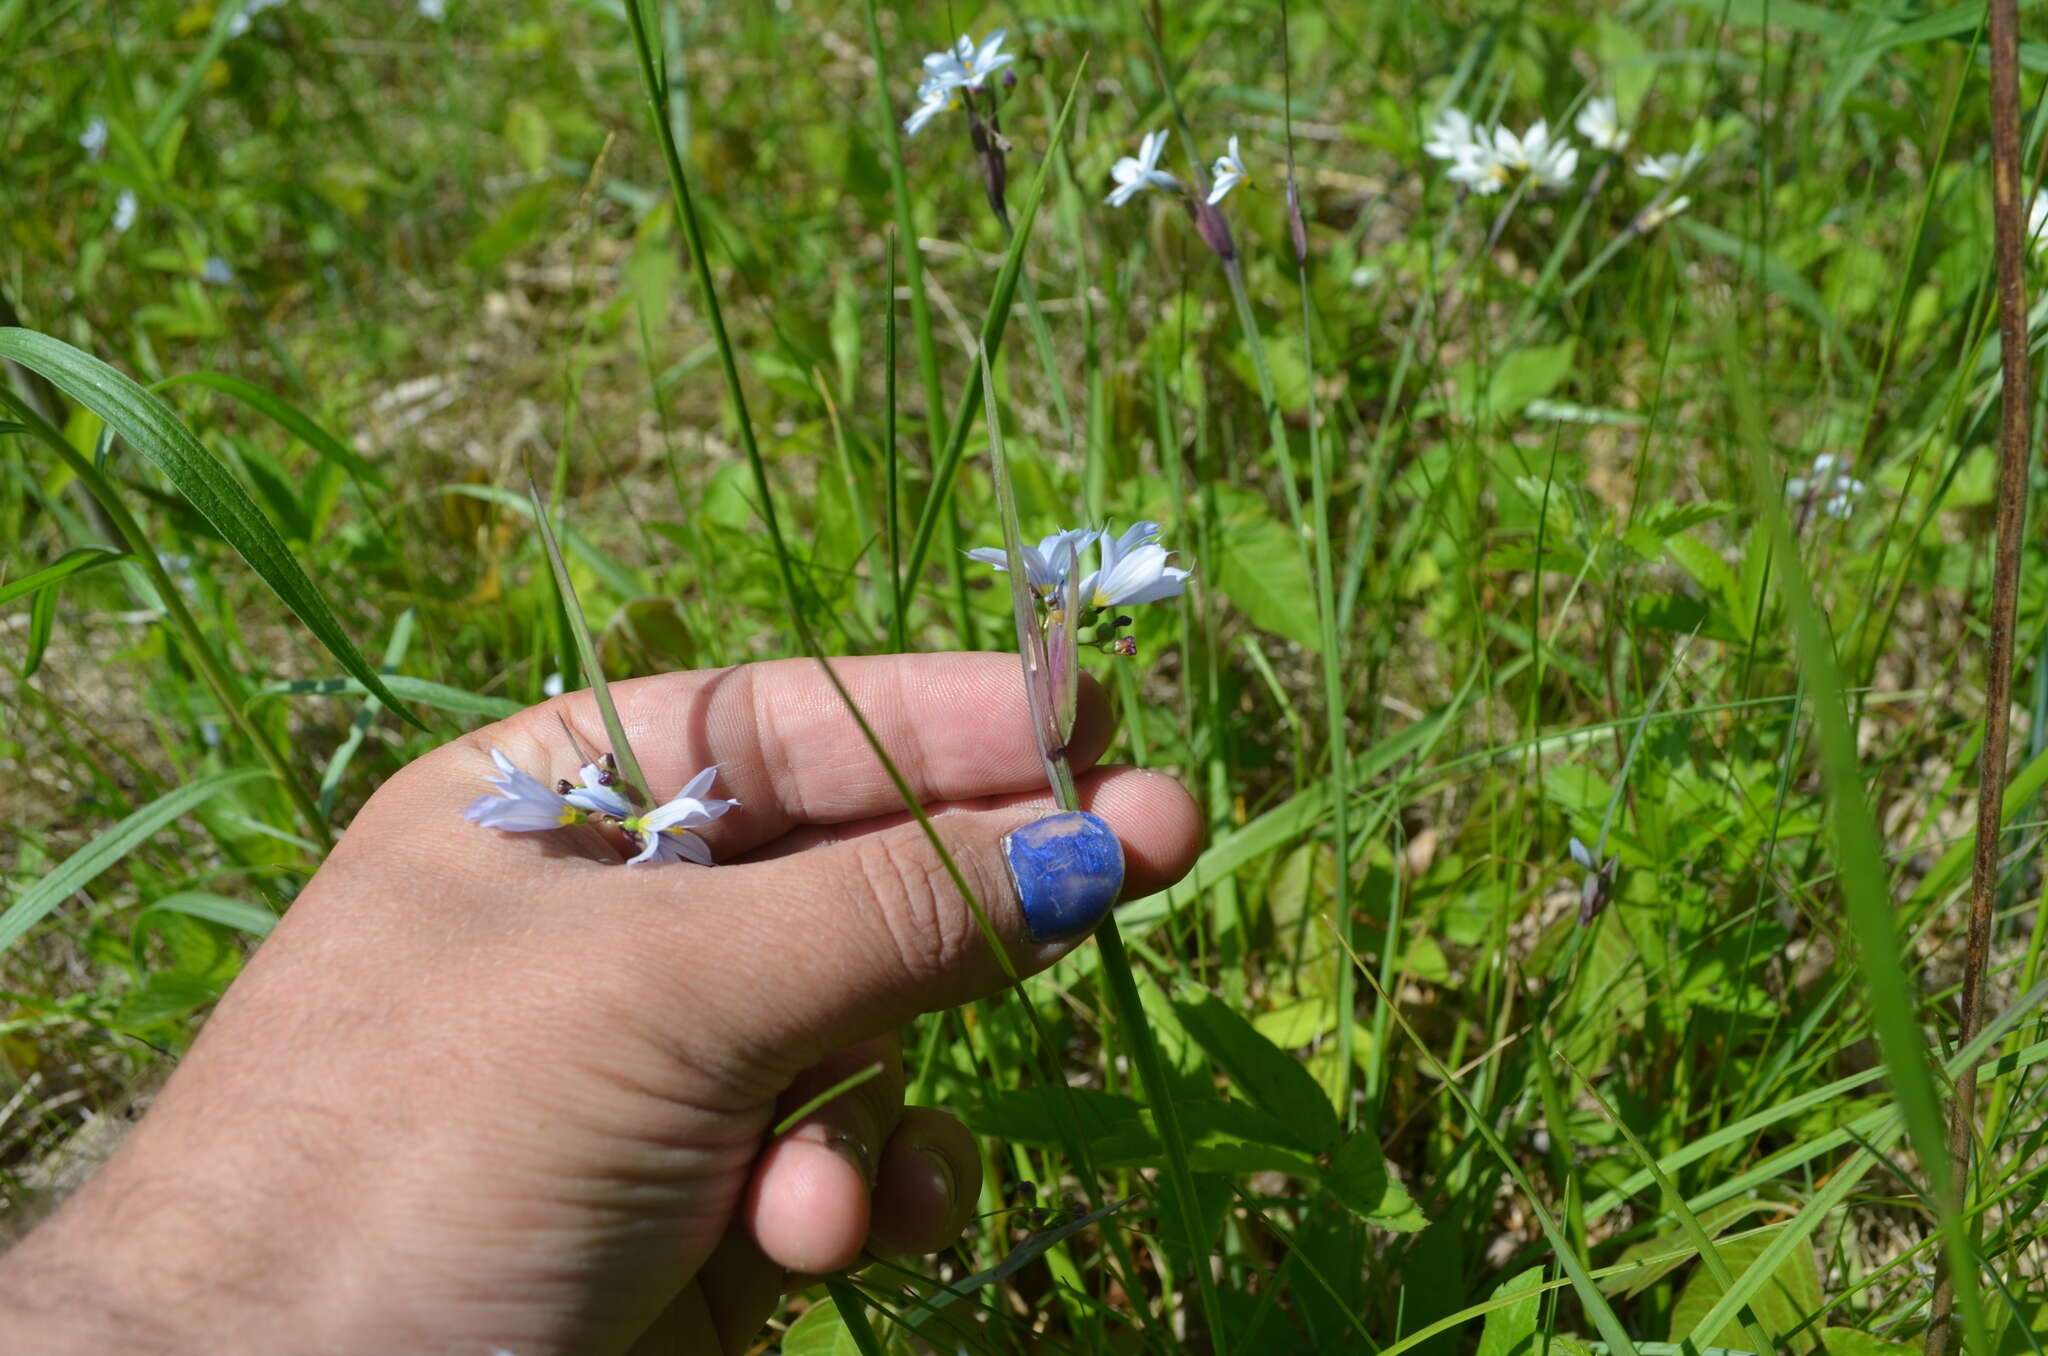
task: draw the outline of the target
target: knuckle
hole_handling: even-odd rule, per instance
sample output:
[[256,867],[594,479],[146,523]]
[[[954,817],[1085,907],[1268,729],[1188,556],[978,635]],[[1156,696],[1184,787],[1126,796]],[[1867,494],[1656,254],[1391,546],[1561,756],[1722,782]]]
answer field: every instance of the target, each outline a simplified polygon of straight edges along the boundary
[[908,835],[886,832],[863,839],[856,857],[878,910],[881,927],[893,960],[912,982],[935,981],[954,970],[967,952],[970,942],[967,909],[943,864],[927,848],[922,839],[911,840]]

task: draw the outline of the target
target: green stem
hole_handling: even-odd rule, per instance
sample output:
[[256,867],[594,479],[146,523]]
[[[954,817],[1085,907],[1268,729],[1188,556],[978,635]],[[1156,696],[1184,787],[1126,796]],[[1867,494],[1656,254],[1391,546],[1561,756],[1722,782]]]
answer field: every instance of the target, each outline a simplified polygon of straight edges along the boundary
[[189,655],[229,720],[255,745],[323,852],[333,847],[333,836],[312,792],[281,751],[246,711],[239,681],[213,651],[158,556],[156,548],[90,458],[81,455],[60,432],[27,403],[0,388],[0,400],[13,407],[23,424],[54,449],[89,491],[155,588],[172,627],[184,638]]
[[1193,1172],[1161,1056],[1142,1003],[1114,915],[1105,918],[1095,934],[1114,1010],[1129,1039],[1129,1049],[1167,1157],[1167,1171],[1187,1259],[1200,1289],[1204,1320],[1213,1352],[1226,1356],[1229,1341],[1221,1317],[1218,1290],[1208,1262],[1208,1251],[1200,1224]]

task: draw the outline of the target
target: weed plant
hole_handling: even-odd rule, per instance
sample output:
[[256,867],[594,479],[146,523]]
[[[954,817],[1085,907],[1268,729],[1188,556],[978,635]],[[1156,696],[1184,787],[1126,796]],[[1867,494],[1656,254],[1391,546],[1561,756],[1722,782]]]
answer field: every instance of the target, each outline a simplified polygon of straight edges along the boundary
[[[1010,588],[963,550],[1002,542],[997,455],[1025,541],[1066,526],[1154,520],[1196,578],[1181,598],[1132,611],[1130,655],[1087,652],[1121,719],[1114,757],[1174,772],[1202,798],[1211,836],[1194,874],[1019,991],[909,1032],[914,1096],[957,1108],[985,1138],[988,1192],[968,1238],[942,1258],[886,1263],[792,1301],[770,1338],[784,1351],[1917,1352],[1946,1254],[1971,1350],[2020,1354],[2048,1342],[2040,793],[2048,780],[2048,567],[2037,531],[2023,547],[2015,715],[1985,1035],[1961,1048],[1955,1017],[1984,683],[1999,392],[1982,7],[1651,0],[1606,11],[1565,5],[783,5],[0,0],[0,543],[0,1222],[24,1228],[104,1151],[372,788],[448,734],[590,680],[788,655],[1012,645]],[[1014,61],[907,135],[923,54],[1002,26]],[[1950,1079],[1980,1073],[1975,1159],[1960,1182],[1939,1146]],[[2022,45],[2026,163],[2040,164],[2044,46]],[[1164,132],[1158,183],[1106,204],[1144,134]],[[539,514],[590,632],[561,607]],[[1251,181],[1206,202],[1227,147]]]

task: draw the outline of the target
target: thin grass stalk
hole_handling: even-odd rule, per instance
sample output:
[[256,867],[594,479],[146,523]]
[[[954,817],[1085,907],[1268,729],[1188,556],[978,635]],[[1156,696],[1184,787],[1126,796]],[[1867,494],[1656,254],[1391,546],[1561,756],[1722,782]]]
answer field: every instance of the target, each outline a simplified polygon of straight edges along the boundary
[[[876,65],[877,100],[881,113],[881,133],[891,185],[897,235],[905,245],[905,274],[910,296],[912,325],[920,378],[926,401],[926,446],[935,466],[946,428],[943,418],[946,409],[936,341],[917,238],[901,135],[887,91],[888,72],[893,68],[878,25],[875,0],[864,0],[863,10],[872,55]],[[950,596],[955,608],[955,623],[964,638],[972,634],[972,616],[967,607],[964,570],[958,552],[949,552],[947,563]],[[897,649],[907,648],[907,633],[896,638]],[[898,592],[908,592],[907,581],[899,575]],[[893,315],[895,293],[891,285],[890,306]]]
[[309,785],[247,711],[240,679],[215,654],[157,553],[156,547],[93,461],[79,453],[56,427],[49,423],[28,401],[9,390],[0,390],[0,404],[12,405],[22,423],[58,453],[91,496],[157,592],[173,630],[181,636],[189,656],[228,720],[254,745],[281,785],[322,852],[332,849],[332,831]]
[[[2020,196],[2022,180],[2016,0],[1989,0],[1989,36],[1994,243],[2001,352],[2000,455],[1985,717],[1978,769],[1977,815],[1957,1043],[1969,1045],[1981,1026],[1986,967],[1999,870],[2021,548],[2030,451],[2031,363],[2023,269],[2027,217]],[[1948,1129],[1949,1189],[1953,1194],[1943,1210],[1959,1212],[1968,1194],[1976,1115],[1977,1076],[1972,1064],[1956,1076]],[[1944,1356],[1953,1335],[1950,1320],[1956,1304],[1954,1275],[1966,1265],[1975,1271],[1974,1246],[1962,1257],[1952,1236],[1949,1265],[1936,1283],[1925,1350],[1928,1356]],[[1960,1225],[1951,1234],[1972,1232]]]
[[907,650],[905,585],[900,570],[899,471],[896,410],[897,325],[893,299],[896,285],[896,237],[892,232],[888,246],[889,267],[885,326],[884,401],[885,544],[891,611],[891,645],[898,654]]

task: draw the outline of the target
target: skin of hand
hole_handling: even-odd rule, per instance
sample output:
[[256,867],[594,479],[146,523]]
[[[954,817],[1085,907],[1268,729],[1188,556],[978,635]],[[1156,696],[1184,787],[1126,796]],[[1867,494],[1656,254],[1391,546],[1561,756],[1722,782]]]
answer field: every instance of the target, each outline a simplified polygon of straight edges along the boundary
[[[559,698],[424,755],[381,787],[222,1001],[185,1059],[117,1154],[65,1207],[0,1261],[0,1328],[20,1351],[233,1352],[607,1353],[744,1351],[797,1277],[853,1265],[861,1252],[931,1252],[953,1241],[977,1206],[981,1169],[967,1130],[941,1110],[905,1107],[896,1032],[916,1015],[991,996],[1009,984],[970,909],[818,664],[787,661],[614,684],[622,719],[657,801],[714,763],[717,794],[742,804],[704,830],[721,866],[620,867],[621,843],[594,826],[512,835],[465,822],[462,808],[487,788],[492,746],[547,783],[575,776],[580,754],[609,747],[589,693]],[[1058,941],[1034,936],[1044,882],[1004,838],[1051,815],[1015,656],[951,654],[838,660],[834,666],[933,820],[1019,975],[1038,972],[1075,946],[1117,891],[1113,878]],[[1083,806],[1121,842],[1125,897],[1161,889],[1190,869],[1200,839],[1198,810],[1170,778],[1128,768],[1093,768],[1080,778]],[[1100,690],[1085,679],[1072,757],[1082,772],[1106,749],[1111,726]],[[818,1093],[879,1061],[884,1071],[775,1139],[770,1127]]]

